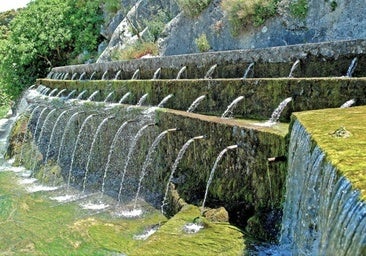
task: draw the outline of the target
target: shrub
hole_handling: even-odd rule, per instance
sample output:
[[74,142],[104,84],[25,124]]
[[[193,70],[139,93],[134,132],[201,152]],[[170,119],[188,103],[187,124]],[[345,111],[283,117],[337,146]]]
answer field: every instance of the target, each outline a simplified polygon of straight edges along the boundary
[[158,53],[158,48],[156,44],[151,42],[146,42],[140,43],[142,42],[137,42],[137,43],[130,46],[121,51],[115,52],[113,55],[113,60],[124,60],[137,59],[148,54],[155,55],[159,54]]
[[222,0],[222,9],[227,13],[229,22],[231,23],[233,35],[238,35],[244,28],[250,25],[259,26],[263,24],[269,18],[277,14],[277,4],[280,0],[249,0],[245,1],[241,0]]
[[296,0],[298,1],[293,1],[290,5],[290,11],[293,16],[297,18],[304,19],[306,18],[308,10],[308,1],[306,0]]
[[179,7],[183,10],[183,12],[192,17],[197,17],[211,2],[211,0],[177,0],[177,3]]
[[206,34],[203,34],[201,35],[197,38],[195,40],[196,45],[199,51],[202,52],[207,52],[211,48],[206,36]]

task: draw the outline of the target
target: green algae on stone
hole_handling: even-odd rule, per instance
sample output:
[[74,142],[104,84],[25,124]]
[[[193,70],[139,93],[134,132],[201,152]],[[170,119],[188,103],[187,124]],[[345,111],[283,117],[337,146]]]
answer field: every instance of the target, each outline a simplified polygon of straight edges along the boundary
[[[351,182],[353,187],[361,191],[361,199],[366,201],[366,177],[365,173],[366,167],[366,153],[365,149],[366,143],[366,135],[365,131],[366,123],[366,106],[331,109],[294,113],[294,118],[297,118],[306,129],[314,141],[325,153],[327,158],[338,170],[340,174],[345,176]],[[350,136],[342,137],[332,136],[341,126],[350,133]]]
[[[154,234],[142,245],[131,253],[130,256],[149,255],[195,255],[199,256],[220,255],[242,255],[245,248],[243,235],[240,230],[228,223],[222,222],[210,222],[201,217],[200,216],[200,209],[192,205],[185,205],[180,212],[170,219]],[[187,233],[183,230],[184,224],[193,223],[198,216],[203,223],[204,228],[193,234]]]

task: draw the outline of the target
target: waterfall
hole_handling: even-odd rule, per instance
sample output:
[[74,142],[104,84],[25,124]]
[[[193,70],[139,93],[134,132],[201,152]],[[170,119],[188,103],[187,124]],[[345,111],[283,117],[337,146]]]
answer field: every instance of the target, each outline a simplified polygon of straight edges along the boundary
[[284,207],[280,243],[283,248],[288,248],[292,254],[309,255],[363,255],[366,245],[366,205],[359,198],[360,192],[352,189],[351,184],[347,179],[337,173],[337,169],[333,167],[319,147],[314,147],[311,137],[299,121],[295,121],[292,129],[289,148],[289,171],[286,186],[286,199]]
[[87,177],[89,172],[89,168],[92,158],[92,154],[94,150],[97,139],[99,135],[102,130],[103,125],[107,123],[108,120],[116,118],[114,116],[110,116],[108,117],[107,117],[98,125],[97,130],[93,137],[93,139],[88,156],[85,173],[83,180],[83,185],[82,192],[85,193],[87,181]]
[[168,132],[176,131],[178,129],[175,128],[171,129],[166,130],[159,134],[153,142],[148,152],[144,163],[141,172],[138,187],[135,197],[133,210],[134,209],[136,209],[137,203],[137,202],[141,188],[143,179],[145,177],[147,169],[152,162],[153,160],[152,156],[153,154],[156,150],[156,148],[160,142],[165,136]]
[[212,182],[215,171],[221,159],[228,150],[235,149],[239,146],[237,145],[232,145],[227,147],[223,150],[222,150],[216,159],[213,167],[210,173],[209,178],[207,182],[205,193],[203,201],[201,208],[201,214],[202,214],[204,210],[205,204],[207,198],[208,192],[209,187]]

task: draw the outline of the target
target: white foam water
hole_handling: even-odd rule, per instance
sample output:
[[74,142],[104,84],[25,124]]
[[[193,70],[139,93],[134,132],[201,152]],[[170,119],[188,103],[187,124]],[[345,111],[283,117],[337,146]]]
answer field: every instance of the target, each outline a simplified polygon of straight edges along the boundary
[[194,223],[188,223],[184,225],[183,230],[184,232],[189,233],[196,233],[202,229],[203,227],[203,225]]
[[141,216],[143,211],[140,209],[135,209],[131,210],[126,210],[122,211],[119,213],[117,213],[118,216],[123,217],[129,218],[133,218]]
[[27,187],[26,189],[29,193],[33,193],[41,191],[53,191],[58,189],[60,187],[53,187],[41,185],[33,185],[35,186]]
[[81,204],[80,205],[83,209],[94,210],[102,210],[108,208],[109,206],[108,204],[98,203],[93,203],[90,202]]
[[25,178],[27,179],[23,179],[18,182],[18,183],[22,185],[31,184],[35,182],[36,181],[38,180],[35,178]]
[[158,229],[158,226],[147,230],[142,234],[138,235],[134,235],[133,238],[133,239],[138,240],[145,240],[155,233]]
[[79,198],[78,197],[77,195],[62,195],[64,196],[60,196],[50,197],[50,199],[58,202],[68,202],[73,201]]

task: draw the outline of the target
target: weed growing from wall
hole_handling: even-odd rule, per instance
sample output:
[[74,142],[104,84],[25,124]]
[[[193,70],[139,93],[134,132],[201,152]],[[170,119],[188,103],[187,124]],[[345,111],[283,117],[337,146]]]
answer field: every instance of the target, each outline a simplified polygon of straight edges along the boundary
[[232,33],[237,36],[240,32],[245,30],[246,27],[251,26],[260,26],[265,23],[265,21],[277,14],[277,5],[280,0],[250,0],[246,1],[240,0],[223,0],[221,5],[223,10],[226,12],[229,21],[232,27]]
[[197,38],[196,37],[195,42],[197,47],[200,52],[206,52],[210,50],[210,48],[211,48],[206,36],[206,34],[202,34]]

